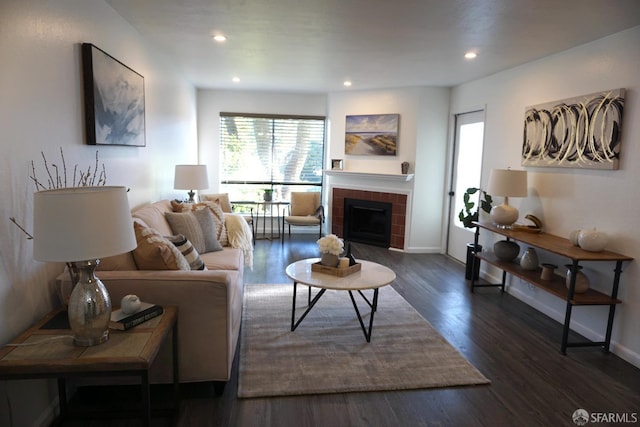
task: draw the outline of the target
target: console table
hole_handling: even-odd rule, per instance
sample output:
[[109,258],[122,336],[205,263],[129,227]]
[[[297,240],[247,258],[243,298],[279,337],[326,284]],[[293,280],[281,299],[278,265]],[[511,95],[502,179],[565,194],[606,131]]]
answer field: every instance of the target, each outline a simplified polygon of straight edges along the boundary
[[[473,260],[474,264],[482,260],[503,270],[501,284],[482,284],[476,283],[476,279],[472,274],[471,285],[471,291],[478,287],[500,287],[504,291],[507,272],[533,285],[566,301],[566,308],[561,347],[561,353],[566,354],[567,347],[601,346],[605,352],[609,351],[611,336],[616,304],[622,303],[617,297],[623,261],[633,261],[631,257],[608,251],[594,252],[586,251],[574,245],[567,239],[547,233],[534,233],[526,231],[515,231],[500,228],[491,223],[479,221],[473,223],[476,227],[474,242],[478,246],[479,233],[481,229],[504,236],[508,240],[513,240],[569,259],[572,266],[570,285],[567,290],[564,276],[554,275],[553,280],[541,280],[541,268],[532,271],[522,269],[519,264],[499,260],[491,253],[475,252]],[[573,306],[584,306],[587,305],[609,305],[609,312],[604,341],[594,342],[568,342],[568,337]],[[609,262],[615,263],[614,273],[610,295],[590,288],[586,293],[575,293],[576,273],[578,269],[579,263],[584,261]]]

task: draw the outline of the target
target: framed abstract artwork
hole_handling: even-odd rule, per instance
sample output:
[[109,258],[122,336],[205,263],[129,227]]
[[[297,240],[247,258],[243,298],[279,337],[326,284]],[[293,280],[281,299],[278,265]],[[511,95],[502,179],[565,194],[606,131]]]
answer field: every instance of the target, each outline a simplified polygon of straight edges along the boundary
[[92,145],[113,145],[142,147],[146,145],[145,134],[145,104],[144,77],[95,46],[89,43],[82,43],[82,50],[86,143]]
[[379,114],[377,115],[352,115],[346,116],[345,139],[345,154],[354,155],[371,155],[394,156],[397,154],[399,119],[399,114]]
[[524,120],[524,136],[521,165],[526,166],[605,169],[618,169],[625,90],[615,89],[543,104],[527,107]]

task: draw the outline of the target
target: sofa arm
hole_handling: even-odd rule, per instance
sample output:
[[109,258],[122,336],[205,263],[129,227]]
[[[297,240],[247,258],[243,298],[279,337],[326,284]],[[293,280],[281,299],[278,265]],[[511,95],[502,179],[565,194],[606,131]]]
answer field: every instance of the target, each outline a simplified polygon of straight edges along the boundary
[[[199,271],[180,271],[174,270],[146,271],[101,271],[96,274],[107,288],[114,306],[118,306],[122,298],[128,294],[136,294],[142,301],[162,305],[173,305],[178,307],[178,329],[180,382],[209,381],[226,381],[230,379],[232,365],[237,344],[242,313],[243,293],[242,271],[213,270]],[[152,371],[151,379],[155,383],[166,383],[171,381],[170,349],[165,345]]]

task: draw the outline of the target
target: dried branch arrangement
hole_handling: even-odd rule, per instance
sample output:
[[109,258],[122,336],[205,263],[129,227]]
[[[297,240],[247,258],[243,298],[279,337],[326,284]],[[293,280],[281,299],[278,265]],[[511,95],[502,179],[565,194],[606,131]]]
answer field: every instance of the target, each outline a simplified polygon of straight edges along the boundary
[[67,181],[67,167],[62,148],[60,148],[61,161],[61,165],[53,163],[50,166],[43,151],[41,153],[44,166],[47,175],[46,179],[47,187],[37,178],[35,164],[34,160],[31,163],[32,169],[30,177],[35,184],[37,191],[41,190],[74,187],[99,186],[104,186],[106,183],[106,172],[104,164],[99,165],[99,154],[96,150],[95,162],[94,166],[89,166],[86,171],[80,170],[76,164],[73,171],[73,179],[70,186]]
[[[99,164],[99,154],[96,150],[95,162],[93,166],[89,166],[86,170],[79,170],[77,163],[74,167],[72,180],[69,182],[67,176],[67,168],[63,150],[60,148],[61,161],[59,165],[55,163],[49,164],[43,151],[41,154],[46,174],[46,186],[37,176],[35,162],[31,161],[31,173],[30,178],[34,183],[36,187],[36,191],[71,187],[106,186],[106,172],[104,164]],[[10,217],[10,219],[20,230],[24,232],[28,239],[33,239],[33,236],[28,232],[16,221],[15,217]]]

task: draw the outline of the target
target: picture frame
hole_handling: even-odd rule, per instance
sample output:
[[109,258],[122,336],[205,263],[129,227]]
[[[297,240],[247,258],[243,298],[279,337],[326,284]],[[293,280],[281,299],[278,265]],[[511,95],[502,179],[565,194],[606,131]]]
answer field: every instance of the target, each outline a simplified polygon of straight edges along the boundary
[[331,169],[334,170],[343,170],[343,160],[341,159],[332,159],[331,164]]
[[618,168],[625,97],[625,88],[620,88],[526,107],[524,121],[524,135],[521,160],[523,166],[614,170]]
[[399,114],[371,114],[367,115],[346,115],[345,138],[345,154],[350,155],[397,156],[399,120]]
[[106,145],[142,147],[146,146],[145,126],[145,102],[144,77],[138,73],[91,43],[82,43],[82,61],[84,96],[85,129],[86,143],[90,145]]

